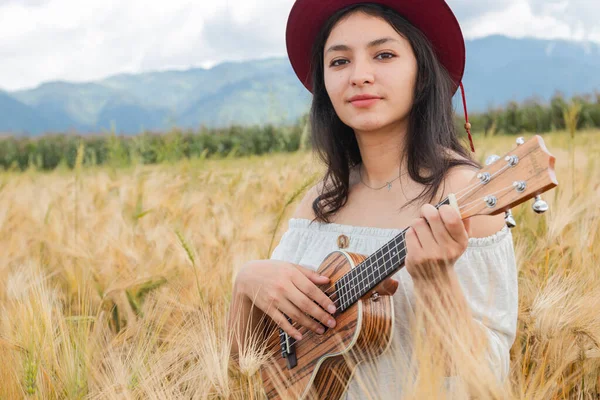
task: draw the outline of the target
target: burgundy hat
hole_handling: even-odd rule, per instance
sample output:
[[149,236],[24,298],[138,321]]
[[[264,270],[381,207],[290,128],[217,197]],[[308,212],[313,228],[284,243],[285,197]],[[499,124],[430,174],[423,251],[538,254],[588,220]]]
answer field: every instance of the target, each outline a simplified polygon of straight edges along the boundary
[[312,93],[312,84],[310,67],[312,47],[318,33],[324,23],[337,11],[348,6],[361,3],[377,3],[391,8],[424,33],[432,45],[437,56],[442,65],[446,68],[455,84],[453,89],[454,93],[460,86],[462,91],[466,122],[465,126],[471,142],[472,151],[474,152],[466,108],[464,90],[462,86],[462,79],[465,67],[466,57],[464,38],[459,24],[454,14],[444,0],[296,0],[289,14],[286,30],[286,44],[289,60],[296,74],[305,87]]

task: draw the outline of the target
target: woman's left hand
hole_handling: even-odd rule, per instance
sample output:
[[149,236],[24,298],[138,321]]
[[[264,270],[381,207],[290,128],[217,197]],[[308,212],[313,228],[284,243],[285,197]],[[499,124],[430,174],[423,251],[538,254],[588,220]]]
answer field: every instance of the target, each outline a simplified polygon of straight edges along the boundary
[[456,261],[464,252],[467,248],[470,228],[470,224],[468,219],[463,222],[458,212],[448,204],[436,209],[433,205],[424,204],[420,211],[421,217],[415,220],[406,233],[407,254],[404,265],[414,281],[430,282],[436,279],[447,278]]

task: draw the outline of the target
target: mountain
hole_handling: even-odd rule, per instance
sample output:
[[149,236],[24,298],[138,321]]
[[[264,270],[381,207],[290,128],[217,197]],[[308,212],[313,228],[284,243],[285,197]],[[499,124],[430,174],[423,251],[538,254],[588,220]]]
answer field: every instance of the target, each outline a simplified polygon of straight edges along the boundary
[[[210,69],[194,68],[182,71],[165,71],[134,74],[121,74],[88,83],[48,82],[32,89],[0,93],[0,132],[26,133],[35,135],[50,131],[62,131],[101,132],[114,126],[119,133],[134,134],[144,130],[165,130],[172,126],[196,129],[200,126],[221,127],[237,124],[289,123],[294,121],[308,110],[311,94],[299,83],[286,57],[238,62],[225,62]],[[600,45],[559,40],[517,39],[496,35],[467,42],[467,64],[464,81],[470,112],[484,111],[490,106],[503,105],[512,100],[522,101],[535,96],[546,101],[558,90],[569,96],[578,93],[589,93],[600,88]],[[461,105],[458,95],[455,103],[459,114]]]
[[49,122],[40,115],[32,108],[27,105],[22,103],[15,99],[5,92],[0,91],[0,132],[6,132],[19,133],[43,131]]
[[512,100],[519,102],[535,96],[543,100],[548,100],[558,90],[568,97],[577,94],[590,93],[600,88],[600,44],[573,42],[560,40],[514,39],[496,35],[467,42],[467,65],[465,71],[464,84],[467,95],[467,103],[471,111],[483,111],[490,105],[503,105]]

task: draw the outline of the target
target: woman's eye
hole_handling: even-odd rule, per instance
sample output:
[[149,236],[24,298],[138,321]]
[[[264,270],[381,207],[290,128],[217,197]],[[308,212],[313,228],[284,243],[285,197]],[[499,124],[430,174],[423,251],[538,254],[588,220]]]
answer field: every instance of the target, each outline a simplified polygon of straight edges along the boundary
[[339,59],[337,60],[335,60],[331,62],[330,66],[338,66],[341,64],[335,64],[339,61],[345,61],[347,60]]
[[[395,57],[395,55],[391,53],[387,52],[384,52],[377,55],[376,58],[384,55],[388,55],[390,57],[385,57],[382,59],[390,59]],[[335,60],[330,63],[330,67],[333,67],[342,65],[343,64],[338,64],[338,62],[343,61],[348,61],[343,59],[337,59],[339,60]]]
[[391,57],[384,57],[387,58],[391,58],[395,57],[395,55],[391,53],[387,52],[383,52],[385,53],[381,53],[376,56],[378,57],[384,55],[388,55]]

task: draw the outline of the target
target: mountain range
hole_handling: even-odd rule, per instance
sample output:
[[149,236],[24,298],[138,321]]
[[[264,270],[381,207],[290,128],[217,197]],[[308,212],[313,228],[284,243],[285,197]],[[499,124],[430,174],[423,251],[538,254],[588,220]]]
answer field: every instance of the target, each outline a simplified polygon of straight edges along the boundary
[[[77,131],[82,133],[107,131],[113,128],[119,133],[135,134],[145,130],[162,131],[174,126],[197,129],[201,126],[212,127],[225,127],[233,124],[246,125],[271,123],[276,124],[291,123],[308,111],[311,95],[297,79],[286,57],[237,62],[224,62],[209,69],[193,68],[181,71],[166,71],[114,75],[98,81],[79,83],[56,81],[44,83],[34,88],[10,92],[0,91],[0,131],[20,135],[38,135],[49,132]],[[496,35],[466,41],[467,59],[464,82],[470,112],[483,111],[489,107],[503,105],[512,100],[521,101],[534,97],[546,102],[557,90],[568,96],[600,90],[600,45],[592,43],[525,38],[517,39]],[[458,113],[462,107],[457,95],[455,105]]]

